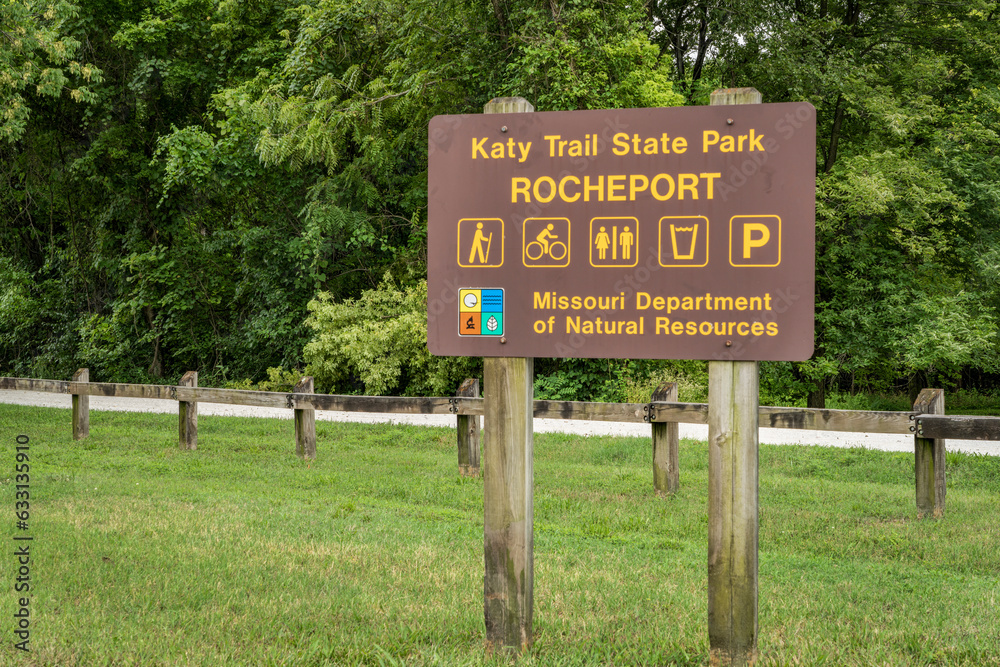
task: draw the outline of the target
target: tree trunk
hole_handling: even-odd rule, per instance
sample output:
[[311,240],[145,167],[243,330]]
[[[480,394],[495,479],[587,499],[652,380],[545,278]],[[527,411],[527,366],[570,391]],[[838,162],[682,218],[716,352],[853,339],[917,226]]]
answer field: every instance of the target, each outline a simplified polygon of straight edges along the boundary
[[826,409],[825,401],[826,379],[820,379],[814,388],[808,392],[807,399],[807,407],[813,408]]
[[921,391],[924,387],[925,381],[924,374],[920,372],[915,372],[908,378],[908,394],[909,402],[911,405],[915,403]]
[[832,127],[830,141],[824,166],[824,172],[829,172],[832,168],[836,160],[840,133],[844,114],[843,101],[842,96],[838,96],[837,102],[835,108],[834,122]]
[[[147,372],[154,377],[162,377],[163,371],[160,353],[160,336],[156,335],[153,340],[153,358]],[[147,306],[143,310],[150,328],[152,331],[154,327],[154,317],[151,307]]]

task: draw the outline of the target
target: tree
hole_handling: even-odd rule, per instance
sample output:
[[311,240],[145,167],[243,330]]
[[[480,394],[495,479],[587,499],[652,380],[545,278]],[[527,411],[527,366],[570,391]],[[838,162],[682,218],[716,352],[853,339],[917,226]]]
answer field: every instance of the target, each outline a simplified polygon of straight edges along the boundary
[[819,399],[825,383],[837,375],[857,386],[886,389],[901,375],[924,381],[948,381],[963,367],[997,370],[995,268],[982,259],[996,254],[998,141],[996,132],[998,61],[997,2],[929,3],[919,1],[797,0],[759,3],[660,2],[653,5],[655,15],[683,19],[662,47],[677,46],[679,37],[706,29],[718,54],[703,69],[718,80],[757,87],[768,102],[806,100],[816,105],[818,122],[817,259],[817,352],[812,362],[798,366],[799,375],[814,382],[814,398]]
[[[91,365],[97,378],[143,380],[199,369],[205,378],[264,377],[265,368],[297,365],[314,331],[306,326],[307,304],[322,292],[334,303],[363,303],[369,290],[380,290],[387,271],[400,294],[419,287],[425,271],[427,121],[439,113],[478,113],[493,95],[522,95],[542,110],[660,106],[698,102],[716,84],[757,86],[768,102],[807,100],[818,108],[817,353],[808,363],[768,370],[777,387],[811,387],[815,404],[828,384],[869,388],[947,380],[962,372],[996,372],[1000,271],[1000,154],[997,137],[1000,71],[996,2],[930,3],[923,0],[768,0],[532,1],[274,0],[95,0],[82,11],[70,4],[13,0],[0,8],[0,237],[0,365],[25,373],[66,376],[79,365]],[[595,387],[609,370],[581,364],[560,370]]]
[[27,372],[44,372],[57,377],[82,364],[93,366],[96,377],[141,380],[195,368],[224,374],[261,375],[266,367],[297,362],[306,333],[303,317],[312,289],[295,290],[295,266],[286,249],[287,239],[295,233],[307,177],[261,168],[248,138],[233,123],[216,126],[212,98],[222,87],[254,77],[276,57],[284,8],[280,3],[184,1],[133,4],[111,1],[89,5],[87,14],[65,23],[88,60],[99,64],[104,76],[93,84],[90,106],[73,105],[61,98],[38,98],[21,140],[2,148],[4,179],[13,186],[0,193],[2,251],[14,269],[31,276],[27,297],[40,306],[34,328],[19,328],[0,360]]
[[102,82],[102,71],[91,64],[77,61],[83,45],[73,34],[80,12],[79,7],[68,2],[51,3],[34,0],[11,0],[0,7],[0,42],[5,46],[0,51],[0,139],[12,144],[24,135],[31,112],[32,102],[40,97],[58,98],[65,93],[73,100],[79,102],[94,102],[95,95],[86,84]]

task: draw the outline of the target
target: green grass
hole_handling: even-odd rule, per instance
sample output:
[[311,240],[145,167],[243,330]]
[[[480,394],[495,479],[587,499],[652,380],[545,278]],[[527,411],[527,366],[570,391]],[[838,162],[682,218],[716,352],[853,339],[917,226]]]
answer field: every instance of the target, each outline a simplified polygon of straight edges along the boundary
[[[12,553],[14,434],[31,436],[33,622],[30,655],[14,651],[11,630],[16,597],[9,582],[15,565],[11,555],[2,559],[0,665],[502,665],[512,661],[485,652],[482,612],[483,542],[482,480],[458,477],[453,430],[318,422],[318,460],[307,466],[295,457],[291,421],[201,417],[198,452],[178,451],[176,416],[91,412],[91,438],[71,441],[68,411],[1,405],[0,505],[8,514],[5,554]],[[942,520],[916,521],[911,455],[852,449],[765,446],[761,448],[759,646],[763,665],[997,665],[1000,653],[1000,457],[950,454],[947,514]],[[650,440],[539,434],[535,440],[535,644],[517,665],[706,665],[707,455],[704,442],[682,442],[680,494],[663,501],[651,493]]]

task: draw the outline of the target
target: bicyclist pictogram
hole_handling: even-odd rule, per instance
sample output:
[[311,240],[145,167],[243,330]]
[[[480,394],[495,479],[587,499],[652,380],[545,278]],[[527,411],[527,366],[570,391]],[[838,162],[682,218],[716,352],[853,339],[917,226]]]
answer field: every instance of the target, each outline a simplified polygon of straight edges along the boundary
[[523,224],[522,247],[522,260],[524,265],[528,267],[564,267],[570,264],[570,221],[565,218],[527,218]]

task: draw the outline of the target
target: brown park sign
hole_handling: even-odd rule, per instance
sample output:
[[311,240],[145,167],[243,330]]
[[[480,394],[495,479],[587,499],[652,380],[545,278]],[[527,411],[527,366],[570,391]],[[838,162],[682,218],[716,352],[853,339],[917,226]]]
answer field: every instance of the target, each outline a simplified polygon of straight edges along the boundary
[[812,355],[814,333],[815,109],[805,102],[753,105],[438,116],[429,123],[428,292],[428,347],[436,355],[533,357],[642,358],[729,360],[806,360]]

